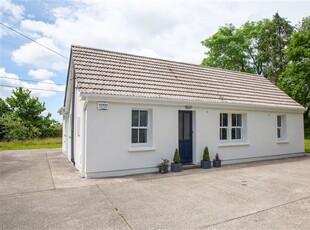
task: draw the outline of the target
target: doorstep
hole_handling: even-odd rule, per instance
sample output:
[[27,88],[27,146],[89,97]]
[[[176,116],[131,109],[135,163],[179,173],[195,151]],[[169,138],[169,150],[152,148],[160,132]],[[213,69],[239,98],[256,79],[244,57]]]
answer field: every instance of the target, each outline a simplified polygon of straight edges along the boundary
[[192,164],[184,164],[186,165],[182,165],[182,170],[186,170],[200,168],[200,165]]

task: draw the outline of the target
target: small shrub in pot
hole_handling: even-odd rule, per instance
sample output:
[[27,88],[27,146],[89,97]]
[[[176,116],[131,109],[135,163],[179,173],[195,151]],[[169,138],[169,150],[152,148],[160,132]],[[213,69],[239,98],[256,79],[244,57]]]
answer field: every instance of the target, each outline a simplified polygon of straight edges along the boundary
[[209,153],[208,147],[205,147],[203,154],[203,160],[201,160],[201,168],[206,169],[212,168],[211,167],[211,163]]
[[174,155],[173,162],[171,165],[171,172],[181,172],[182,170],[182,165],[178,149],[176,147]]

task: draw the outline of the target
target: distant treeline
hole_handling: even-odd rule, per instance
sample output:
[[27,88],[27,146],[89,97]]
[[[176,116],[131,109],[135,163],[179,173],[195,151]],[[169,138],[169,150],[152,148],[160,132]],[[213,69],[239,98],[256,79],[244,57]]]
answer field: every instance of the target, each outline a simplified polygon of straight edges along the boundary
[[208,50],[206,53],[207,57],[203,59],[202,65],[223,68],[262,75],[271,81],[295,100],[305,107],[307,110],[304,115],[305,121],[305,127],[310,127],[310,36],[310,17],[303,18],[299,24],[295,26],[289,21],[281,17],[276,13],[271,20],[265,19],[255,22],[247,22],[238,28],[231,24],[220,27],[217,33],[201,42]]

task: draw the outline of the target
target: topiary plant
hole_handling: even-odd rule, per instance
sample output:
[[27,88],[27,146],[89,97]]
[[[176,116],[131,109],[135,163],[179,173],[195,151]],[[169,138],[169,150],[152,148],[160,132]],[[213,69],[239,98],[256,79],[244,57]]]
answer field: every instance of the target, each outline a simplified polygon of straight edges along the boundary
[[205,147],[203,155],[203,161],[210,161],[209,150],[208,152],[208,147]]
[[182,162],[181,161],[178,149],[176,147],[174,155],[173,162],[177,164]]

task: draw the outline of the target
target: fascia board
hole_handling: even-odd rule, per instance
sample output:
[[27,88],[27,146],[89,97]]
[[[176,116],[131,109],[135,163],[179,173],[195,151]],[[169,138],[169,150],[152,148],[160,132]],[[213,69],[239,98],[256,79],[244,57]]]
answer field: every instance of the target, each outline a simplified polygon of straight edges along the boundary
[[259,104],[251,104],[231,103],[216,101],[205,102],[197,101],[182,100],[164,99],[160,99],[141,97],[124,96],[106,95],[81,94],[81,99],[91,101],[99,101],[101,100],[109,102],[124,103],[152,104],[154,105],[177,106],[185,106],[189,105],[190,106],[203,108],[224,109],[236,110],[257,111],[277,112],[298,113],[305,113],[305,108],[301,106],[297,107],[293,106],[271,105]]

